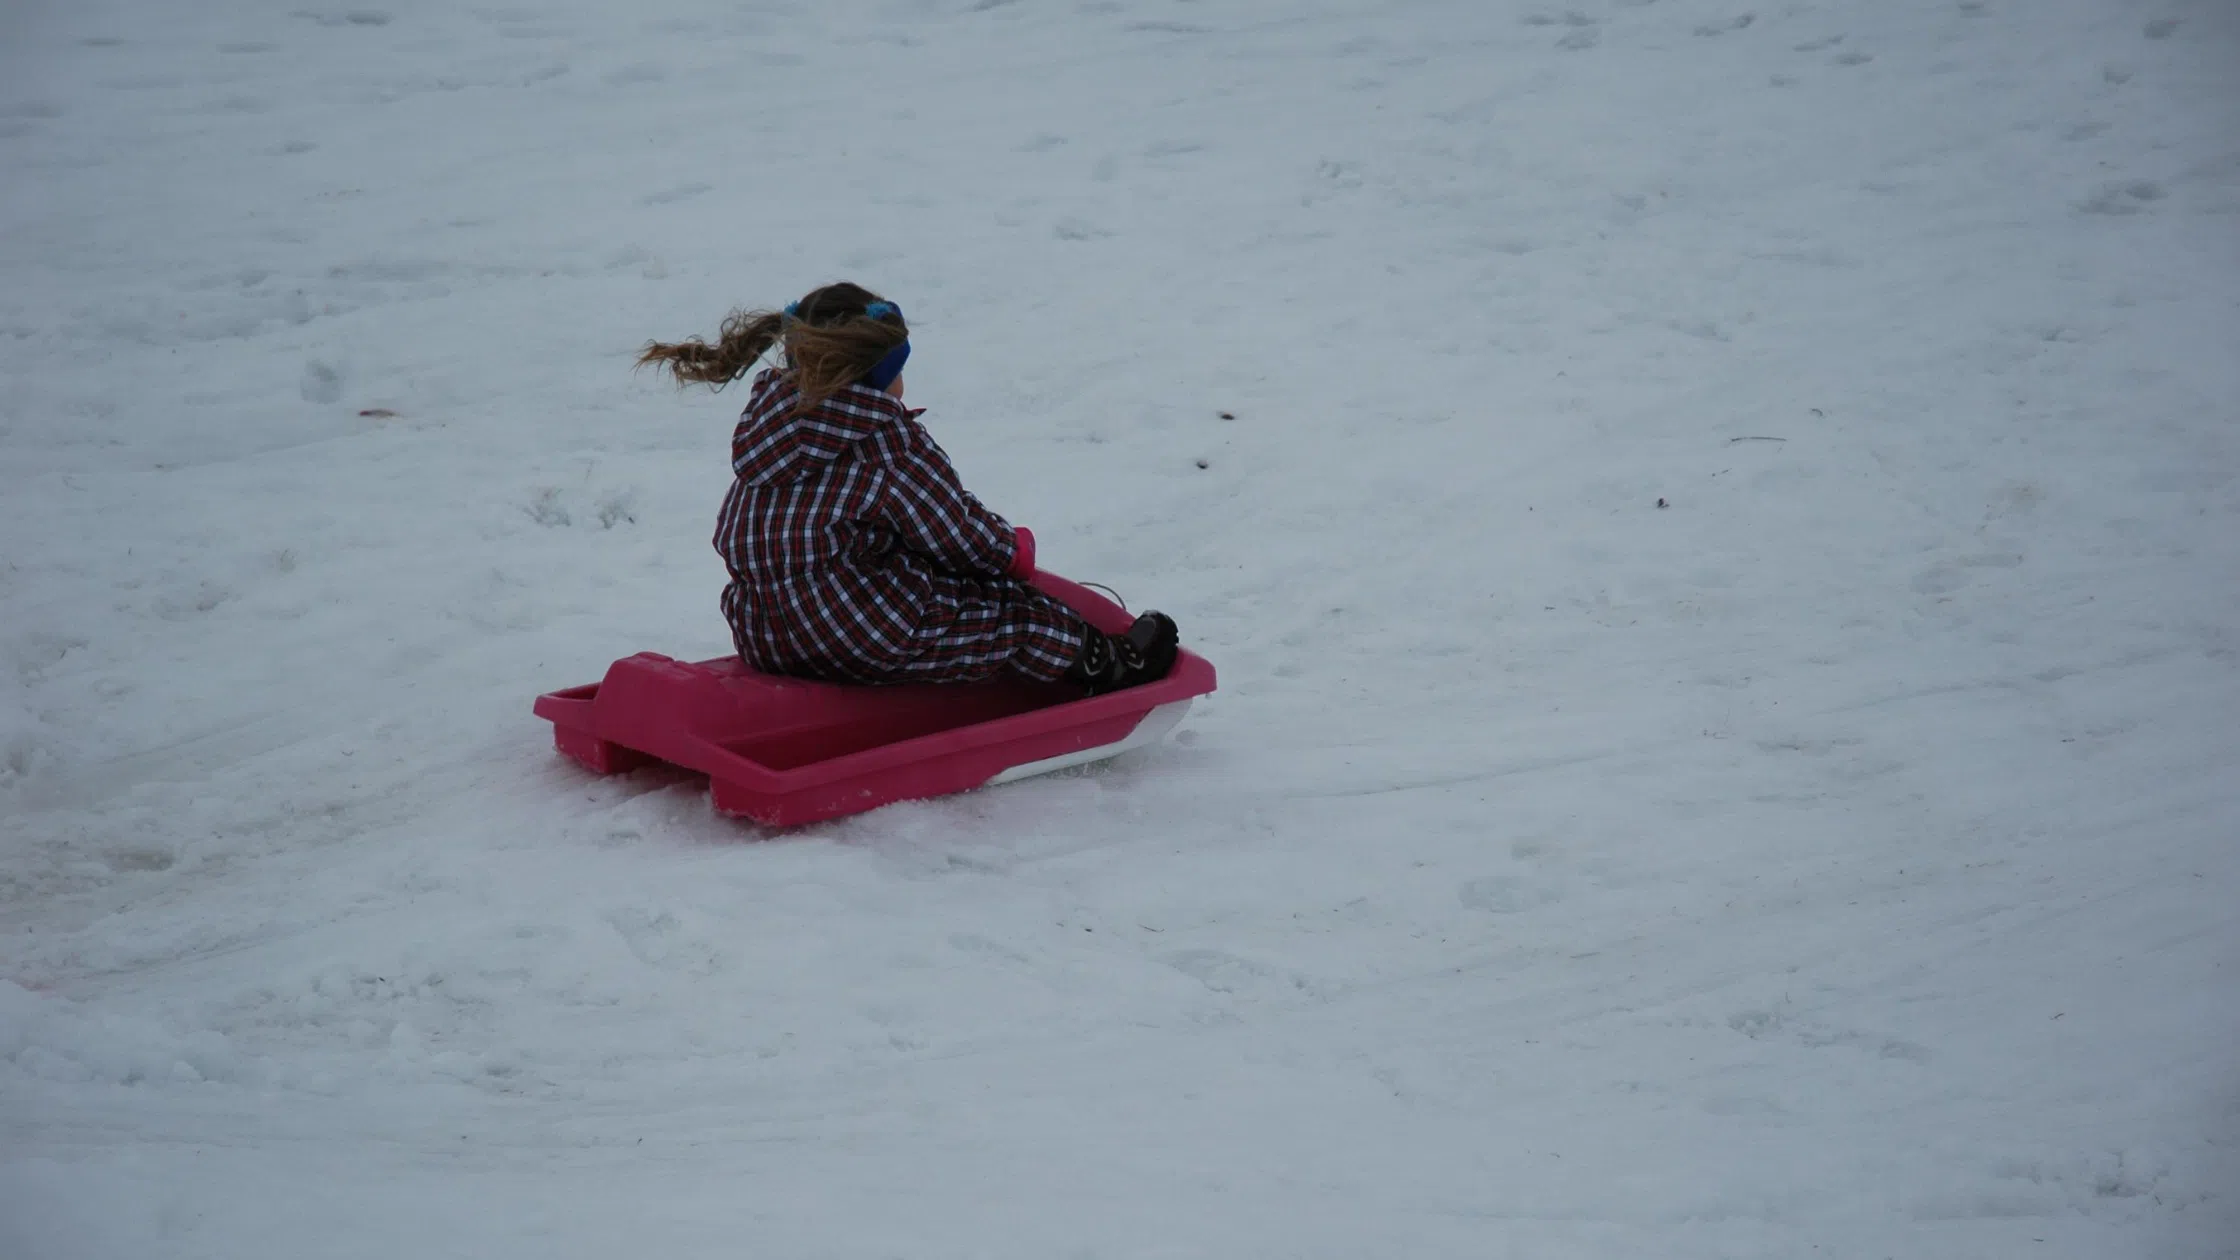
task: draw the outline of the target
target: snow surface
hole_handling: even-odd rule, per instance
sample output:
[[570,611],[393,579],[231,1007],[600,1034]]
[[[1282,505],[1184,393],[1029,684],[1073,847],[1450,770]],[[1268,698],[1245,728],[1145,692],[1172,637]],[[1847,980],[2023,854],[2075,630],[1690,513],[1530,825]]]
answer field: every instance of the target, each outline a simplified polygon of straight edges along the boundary
[[[1129,0],[561,0],[502,8],[408,0],[13,0],[0,37],[0,1256],[77,1257],[2203,1257],[2240,1252],[2240,7],[2223,0]],[[554,755],[528,701],[632,651],[724,652],[711,531],[736,396],[682,395],[628,368],[634,349],[844,276],[893,295],[918,327],[909,394],[990,505],[1038,529],[1049,566],[1171,611],[1224,680],[1172,741],[1109,766],[768,837],[712,816],[700,783],[668,773],[596,781]]]

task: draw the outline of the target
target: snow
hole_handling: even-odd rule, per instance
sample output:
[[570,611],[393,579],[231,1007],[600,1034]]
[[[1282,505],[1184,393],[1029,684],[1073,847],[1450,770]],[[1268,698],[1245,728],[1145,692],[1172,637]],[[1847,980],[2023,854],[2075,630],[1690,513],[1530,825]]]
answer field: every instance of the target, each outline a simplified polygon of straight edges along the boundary
[[[2217,0],[1585,0],[661,1],[494,6],[30,1],[0,15],[0,1174],[0,1256],[49,1258],[730,1255],[825,1257],[2204,1257],[2240,1255],[2240,428],[2239,13]],[[1171,612],[1223,677],[1172,740],[1101,767],[771,836],[712,816],[700,782],[658,771],[595,781],[554,755],[528,701],[633,651],[724,652],[711,531],[736,396],[680,395],[628,367],[634,349],[844,276],[891,295],[917,327],[908,391],[982,498],[1037,531],[1049,567]]]

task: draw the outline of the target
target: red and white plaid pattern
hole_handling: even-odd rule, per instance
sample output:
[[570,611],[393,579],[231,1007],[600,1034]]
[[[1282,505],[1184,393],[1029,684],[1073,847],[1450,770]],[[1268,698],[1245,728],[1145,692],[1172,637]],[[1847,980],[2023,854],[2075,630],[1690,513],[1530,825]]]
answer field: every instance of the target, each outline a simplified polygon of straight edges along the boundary
[[1075,658],[1086,630],[1079,617],[1026,584],[1006,577],[1016,551],[1013,528],[963,489],[945,454],[911,412],[885,392],[854,384],[811,409],[797,411],[798,390],[774,368],[758,374],[732,442],[735,481],[725,500],[713,541],[732,577],[721,602],[744,661],[772,673],[854,682],[978,681],[1009,668],[1038,679],[1057,679]]

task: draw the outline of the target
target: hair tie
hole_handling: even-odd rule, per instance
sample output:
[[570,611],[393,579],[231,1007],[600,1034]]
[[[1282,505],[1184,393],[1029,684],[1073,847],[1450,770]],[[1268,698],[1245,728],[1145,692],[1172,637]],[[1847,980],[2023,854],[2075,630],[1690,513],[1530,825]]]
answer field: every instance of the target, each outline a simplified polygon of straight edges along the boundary
[[784,308],[783,313],[786,317],[799,318],[799,301],[789,302]]
[[900,316],[900,309],[894,304],[883,300],[870,302],[866,307],[865,312],[866,317],[874,319],[882,319],[888,315]]

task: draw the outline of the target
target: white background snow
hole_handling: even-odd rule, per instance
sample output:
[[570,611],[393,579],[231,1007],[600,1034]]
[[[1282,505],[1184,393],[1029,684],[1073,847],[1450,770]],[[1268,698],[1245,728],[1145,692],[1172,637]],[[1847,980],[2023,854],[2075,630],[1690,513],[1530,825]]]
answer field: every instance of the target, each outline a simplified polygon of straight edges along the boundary
[[[2240,11],[2224,0],[957,0],[456,4],[419,0],[11,1],[0,23],[0,1246],[8,1260],[146,1257],[2212,1257],[2240,1250]],[[1106,767],[773,836],[715,817],[688,776],[593,779],[554,754],[528,703],[633,651],[726,652],[711,534],[737,395],[681,394],[628,367],[634,349],[845,276],[890,294],[917,327],[909,395],[990,506],[1039,530],[1047,566],[1171,612],[1223,677],[1174,741]]]

